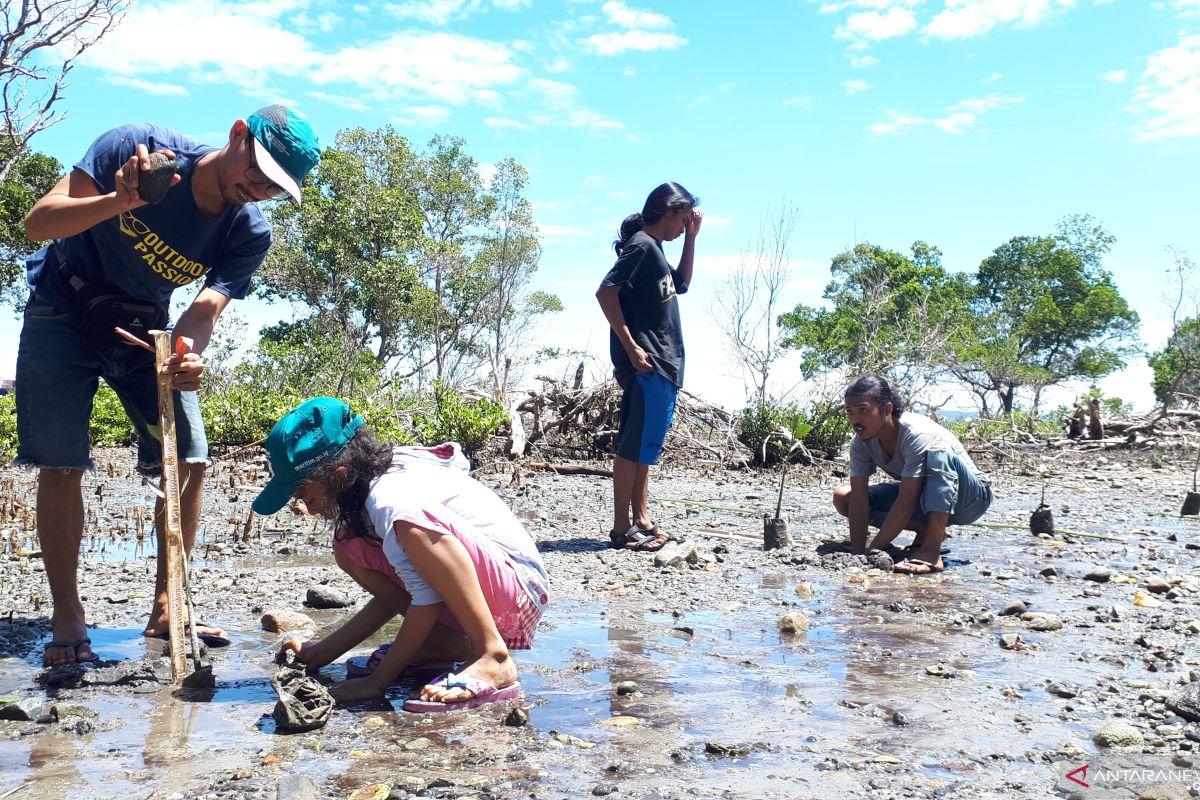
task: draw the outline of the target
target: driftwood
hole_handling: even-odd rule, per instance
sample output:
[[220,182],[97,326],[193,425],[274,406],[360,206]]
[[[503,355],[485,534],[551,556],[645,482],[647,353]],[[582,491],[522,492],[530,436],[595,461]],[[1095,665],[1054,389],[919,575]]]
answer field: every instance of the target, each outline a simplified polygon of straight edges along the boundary
[[613,474],[611,470],[580,465],[557,464],[525,461],[521,462],[521,466],[530,469],[549,471],[566,475],[592,475],[611,478]]
[[[573,388],[572,384],[540,376],[541,390],[529,390],[524,399],[515,404],[512,415],[521,417],[519,424],[526,434],[522,455],[553,464],[556,471],[565,473],[565,462],[607,459],[614,453],[619,428],[622,391],[614,380],[584,388]],[[661,464],[706,462],[728,464],[747,463],[752,455],[736,438],[734,416],[720,408],[704,403],[687,391],[679,391],[677,399],[674,420],[663,447]],[[606,471],[582,474],[612,474]]]

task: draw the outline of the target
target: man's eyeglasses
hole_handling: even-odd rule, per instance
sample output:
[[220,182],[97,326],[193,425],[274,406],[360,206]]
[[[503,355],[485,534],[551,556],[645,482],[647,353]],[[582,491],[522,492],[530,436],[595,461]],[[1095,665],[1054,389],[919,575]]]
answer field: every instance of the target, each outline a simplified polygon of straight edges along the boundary
[[247,134],[247,144],[251,166],[244,171],[244,175],[250,184],[263,191],[269,200],[278,200],[287,196],[287,191],[272,181],[262,172],[257,163],[254,144],[250,140],[252,134]]

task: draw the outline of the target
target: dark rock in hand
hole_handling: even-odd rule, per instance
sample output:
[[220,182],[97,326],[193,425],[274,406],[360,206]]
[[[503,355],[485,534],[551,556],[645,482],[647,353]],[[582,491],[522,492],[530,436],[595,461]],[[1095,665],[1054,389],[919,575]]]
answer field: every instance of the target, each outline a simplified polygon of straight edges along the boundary
[[171,187],[173,179],[177,172],[176,161],[161,153],[153,153],[149,155],[150,169],[139,173],[138,182],[138,193],[140,198],[147,203],[158,203],[166,197],[168,191]]

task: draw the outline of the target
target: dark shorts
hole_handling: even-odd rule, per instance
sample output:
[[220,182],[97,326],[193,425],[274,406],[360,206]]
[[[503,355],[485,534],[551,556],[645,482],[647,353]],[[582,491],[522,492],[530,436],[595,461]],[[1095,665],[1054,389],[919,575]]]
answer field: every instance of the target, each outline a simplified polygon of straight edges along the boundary
[[627,460],[642,464],[652,465],[657,463],[665,438],[673,419],[677,390],[674,384],[656,372],[644,373],[638,372],[622,386],[624,391],[620,411],[620,427],[617,445],[617,455]]
[[[19,446],[14,464],[38,468],[91,469],[89,423],[99,379],[103,378],[118,396],[138,435],[138,471],[148,476],[161,472],[162,451],[159,430],[157,382],[153,353],[128,344],[112,347],[96,344],[69,314],[63,314],[34,294],[26,308],[19,343],[15,387]],[[208,447],[196,392],[174,392],[177,451],[182,463],[207,463]]]

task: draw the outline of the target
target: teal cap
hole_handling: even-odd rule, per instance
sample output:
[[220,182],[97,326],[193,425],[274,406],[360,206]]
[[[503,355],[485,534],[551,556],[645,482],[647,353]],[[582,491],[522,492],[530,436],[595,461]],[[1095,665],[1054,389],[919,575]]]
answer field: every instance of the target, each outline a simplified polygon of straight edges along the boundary
[[285,190],[299,204],[301,200],[300,185],[320,159],[320,148],[317,136],[308,118],[294,109],[277,104],[260,109],[249,117],[246,122],[254,138],[255,158],[261,171],[271,180]]
[[283,507],[313,470],[335,458],[347,445],[363,422],[363,418],[355,413],[343,401],[328,397],[319,397],[307,401],[286,415],[274,425],[267,439],[266,448],[274,475],[252,504],[253,512],[262,515],[273,514]]

